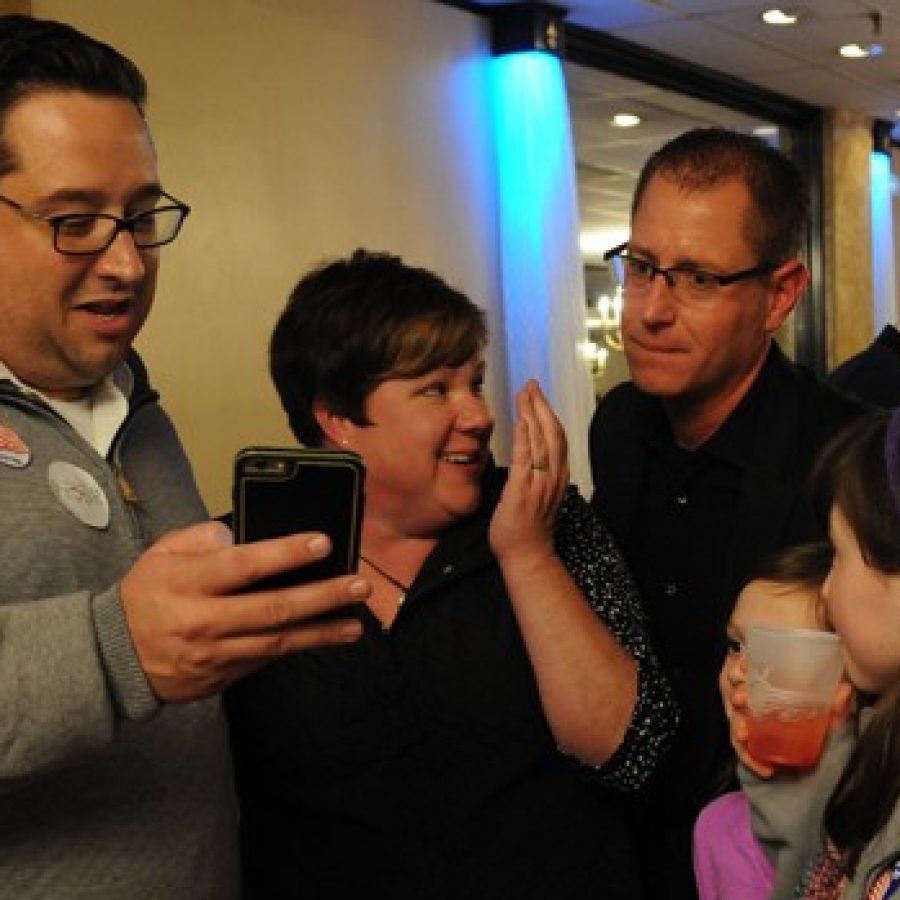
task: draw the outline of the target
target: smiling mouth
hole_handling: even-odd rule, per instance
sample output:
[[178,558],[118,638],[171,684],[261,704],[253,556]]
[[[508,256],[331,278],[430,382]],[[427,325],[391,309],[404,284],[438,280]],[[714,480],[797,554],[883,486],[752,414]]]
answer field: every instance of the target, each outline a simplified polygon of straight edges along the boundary
[[119,316],[125,315],[131,311],[133,305],[131,300],[119,300],[115,301],[97,301],[81,304],[76,308],[80,311],[85,311],[109,320]]
[[441,454],[441,460],[454,465],[467,465],[478,464],[482,461],[483,455],[480,450],[468,453],[452,452]]

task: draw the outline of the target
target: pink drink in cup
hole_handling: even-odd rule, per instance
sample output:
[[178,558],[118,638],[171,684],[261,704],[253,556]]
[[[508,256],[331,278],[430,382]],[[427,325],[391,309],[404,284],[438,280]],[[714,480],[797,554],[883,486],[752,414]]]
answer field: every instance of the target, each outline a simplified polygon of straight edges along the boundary
[[836,691],[843,669],[840,641],[834,633],[815,630],[750,626],[747,633],[748,751],[756,760],[775,765],[797,767],[812,767],[819,759],[827,732]]

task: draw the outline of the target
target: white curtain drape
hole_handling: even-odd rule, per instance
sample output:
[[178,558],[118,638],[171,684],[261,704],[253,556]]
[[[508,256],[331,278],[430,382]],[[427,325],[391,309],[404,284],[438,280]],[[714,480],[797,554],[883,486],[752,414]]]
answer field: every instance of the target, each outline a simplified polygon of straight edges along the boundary
[[591,491],[587,450],[587,429],[594,403],[589,370],[579,348],[586,339],[584,274],[580,254],[575,162],[564,77],[560,60],[551,54],[532,51],[496,57],[492,62],[492,95],[497,148],[503,316],[510,388],[517,391],[529,377],[538,379],[567,431],[572,479],[586,495]]
[[896,295],[892,189],[891,155],[873,151],[870,166],[873,294],[873,323],[876,336],[887,324],[897,324],[897,299]]

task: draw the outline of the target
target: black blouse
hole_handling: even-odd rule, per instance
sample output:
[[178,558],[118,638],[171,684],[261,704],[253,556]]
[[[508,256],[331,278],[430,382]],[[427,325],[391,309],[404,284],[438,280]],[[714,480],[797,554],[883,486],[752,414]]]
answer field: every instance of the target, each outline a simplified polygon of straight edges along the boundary
[[544,717],[533,673],[498,566],[488,547],[487,530],[505,475],[495,471],[487,475],[480,511],[444,534],[420,570],[390,630],[384,630],[367,608],[361,608],[364,636],[355,644],[299,653],[273,664],[230,689],[226,698],[242,809],[242,844],[247,898],[304,897],[499,898],[636,897],[630,842],[619,811],[620,793],[634,790],[647,780],[670,739],[677,718],[669,689],[646,639],[643,610],[622,557],[588,505],[570,488],[560,514],[556,537],[558,552],[593,608],[639,663],[639,698],[625,740],[610,760],[596,770],[564,756],[556,747]]

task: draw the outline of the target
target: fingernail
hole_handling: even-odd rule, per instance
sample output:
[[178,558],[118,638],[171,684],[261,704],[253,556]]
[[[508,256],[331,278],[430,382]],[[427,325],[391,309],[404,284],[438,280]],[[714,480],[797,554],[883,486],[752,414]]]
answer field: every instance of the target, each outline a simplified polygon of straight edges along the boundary
[[314,536],[309,540],[307,545],[309,550],[316,556],[326,556],[330,548],[328,538],[324,535],[319,534]]
[[362,633],[362,626],[360,622],[356,621],[348,621],[340,626],[338,634],[340,639],[346,641],[353,641],[359,638]]
[[364,598],[368,596],[370,592],[370,584],[364,579],[359,579],[352,581],[349,587],[349,592],[352,597],[357,598]]

